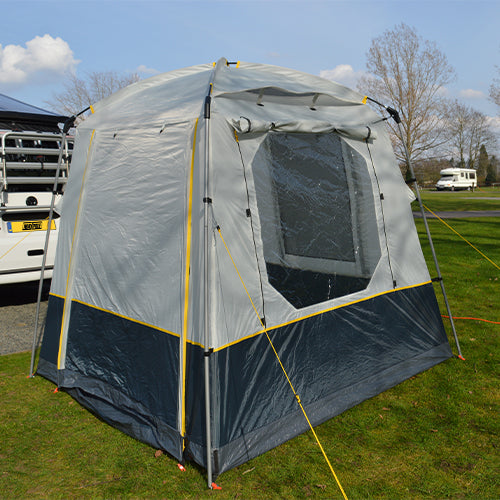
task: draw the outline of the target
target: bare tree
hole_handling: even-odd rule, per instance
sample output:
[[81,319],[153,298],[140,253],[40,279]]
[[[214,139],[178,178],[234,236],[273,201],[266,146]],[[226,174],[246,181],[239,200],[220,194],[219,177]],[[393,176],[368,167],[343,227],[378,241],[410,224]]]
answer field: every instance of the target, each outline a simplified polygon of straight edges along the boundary
[[[421,38],[414,29],[403,23],[373,39],[367,55],[367,68],[370,74],[359,81],[358,88],[361,92],[378,101],[399,111],[405,141],[412,161],[428,157],[431,151],[440,146],[446,141],[444,87],[454,79],[455,74],[446,57],[433,42]],[[390,121],[392,139],[399,159],[405,160],[404,150],[394,123]]]
[[46,103],[60,113],[70,115],[75,115],[84,109],[110,95],[120,89],[138,81],[139,77],[136,73],[120,75],[112,71],[94,72],[87,74],[85,79],[78,78],[75,74],[70,74],[64,85],[64,90],[60,94],[54,95],[52,100]]
[[446,120],[449,135],[448,152],[458,159],[460,166],[471,168],[477,168],[477,164],[481,146],[483,145],[491,149],[496,146],[496,141],[495,134],[492,132],[489,118],[482,113],[468,106],[462,104],[455,100],[449,104]]
[[497,105],[499,113],[500,113],[500,67],[496,67],[498,74],[499,72],[499,77],[495,78],[489,89],[490,99]]

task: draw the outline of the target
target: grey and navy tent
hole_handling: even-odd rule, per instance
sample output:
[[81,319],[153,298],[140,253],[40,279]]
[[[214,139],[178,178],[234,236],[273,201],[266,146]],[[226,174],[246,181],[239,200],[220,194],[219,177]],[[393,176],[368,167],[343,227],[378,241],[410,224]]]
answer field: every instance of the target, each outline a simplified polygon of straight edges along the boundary
[[251,63],[232,64],[222,61],[166,73],[131,85],[93,106],[93,114],[77,127],[70,178],[66,189],[55,265],[38,371],[113,426],[181,460],[190,459],[217,475],[248,460],[307,430],[308,426],[286,379],[285,370],[313,426],[452,356],[409,206],[413,198],[400,173],[384,124],[362,95],[332,82],[290,69]]

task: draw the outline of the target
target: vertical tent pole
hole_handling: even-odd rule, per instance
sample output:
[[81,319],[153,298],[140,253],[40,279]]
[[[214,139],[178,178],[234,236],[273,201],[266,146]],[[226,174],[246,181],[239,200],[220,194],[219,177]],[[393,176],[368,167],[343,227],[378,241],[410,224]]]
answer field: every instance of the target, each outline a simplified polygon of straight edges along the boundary
[[420,192],[413,167],[410,158],[408,149],[404,137],[399,114],[396,110],[384,106],[397,124],[399,133],[403,144],[407,164],[410,170],[416,193],[417,198],[424,223],[425,228],[429,242],[438,278],[448,314],[451,326],[458,352],[458,357],[464,360],[460,347],[452,315],[439,265],[428,224],[420,194]]
[[57,188],[66,138],[69,131],[74,124],[76,118],[88,111],[91,107],[89,106],[77,114],[70,117],[64,124],[58,161],[52,192],[51,204],[50,204],[48,225],[46,235],[42,260],[41,272],[38,290],[35,320],[30,368],[30,379],[34,376],[34,371],[35,355],[38,342],[39,317],[42,291],[43,287],[44,275],[46,264],[46,259],[50,235],[50,230],[53,218],[53,214],[55,201],[55,197],[57,193]]
[[205,395],[205,415],[206,437],[207,482],[210,489],[212,489],[212,465],[210,401],[210,385],[209,380],[210,372],[209,367],[210,353],[211,355],[209,340],[209,240],[210,236],[209,223],[209,211],[210,207],[209,188],[209,135],[210,113],[211,96],[208,94],[205,100],[204,114],[205,122],[205,146],[204,169],[204,270],[204,369]]
[[34,330],[31,356],[30,371],[30,379],[34,376],[34,371],[35,355],[38,342],[39,317],[44,277],[50,234],[51,226],[53,218],[55,199],[57,192],[59,178],[66,141],[66,137],[69,130],[73,124],[77,116],[72,116],[64,124],[60,147],[57,167],[55,175],[49,212],[48,224],[46,234],[43,254],[42,259],[41,272],[38,290]]

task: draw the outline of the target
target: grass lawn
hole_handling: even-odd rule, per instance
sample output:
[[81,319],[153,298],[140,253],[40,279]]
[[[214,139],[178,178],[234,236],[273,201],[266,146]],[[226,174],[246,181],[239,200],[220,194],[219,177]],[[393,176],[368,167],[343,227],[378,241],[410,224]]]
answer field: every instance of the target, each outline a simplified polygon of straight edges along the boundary
[[[220,492],[207,490],[204,472],[190,464],[180,473],[175,460],[165,455],[155,456],[155,450],[128,437],[100,421],[64,393],[53,393],[54,386],[39,376],[29,380],[29,352],[0,357],[0,498],[240,498],[342,498],[310,431],[219,477]],[[465,362],[453,358],[365,402],[318,427],[317,432],[349,499],[379,498],[386,499],[452,498],[500,499],[499,434],[499,354],[500,325],[470,320],[455,320]],[[436,219],[428,220],[454,316],[475,317],[500,322],[500,272]],[[450,219],[449,224],[500,266],[500,218]],[[500,189],[485,192],[423,193],[424,203],[433,210],[467,210],[500,209]],[[422,221],[416,220],[417,226],[431,273],[435,275]],[[445,319],[452,349],[456,352],[449,325]],[[498,202],[471,198],[498,196]],[[441,310],[445,313],[440,290],[436,287]]]
[[[470,211],[493,210],[500,210],[500,187],[490,187],[486,188],[477,188],[474,192],[462,191],[449,191],[423,190],[421,193],[424,204],[433,211]],[[419,206],[415,204],[412,210],[419,210]]]

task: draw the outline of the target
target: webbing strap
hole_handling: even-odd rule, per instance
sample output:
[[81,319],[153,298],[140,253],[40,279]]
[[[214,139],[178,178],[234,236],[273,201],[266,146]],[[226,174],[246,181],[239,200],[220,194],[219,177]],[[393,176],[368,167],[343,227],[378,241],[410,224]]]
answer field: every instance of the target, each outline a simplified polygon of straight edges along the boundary
[[426,210],[430,212],[435,217],[439,220],[462,239],[482,256],[487,260],[495,267],[500,270],[500,266],[499,266],[489,258],[482,252],[465,238],[452,227],[448,224],[434,212],[425,205],[423,204]]
[[284,374],[292,391],[303,414],[325,459],[336,482],[345,500],[347,500],[347,497],[341,484],[336,474],[312,425],[302,404],[300,397],[297,393],[275,348],[268,333],[267,329],[258,312],[241,275],[237,267],[230,251],[222,235],[220,226],[217,226],[217,230],[227,252],[250,301],[254,310],[265,333],[269,343]]

